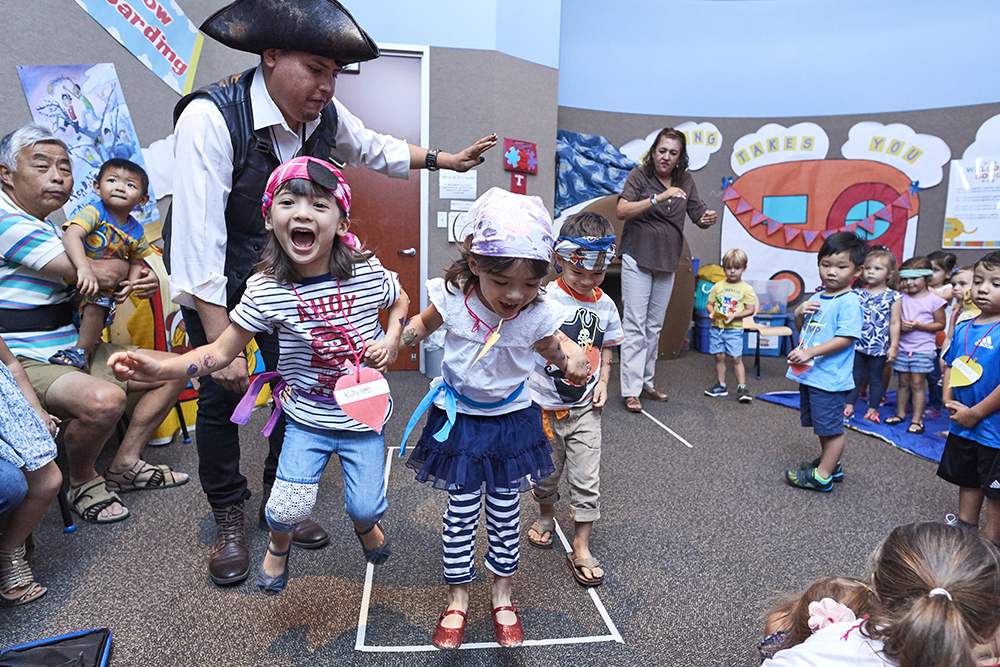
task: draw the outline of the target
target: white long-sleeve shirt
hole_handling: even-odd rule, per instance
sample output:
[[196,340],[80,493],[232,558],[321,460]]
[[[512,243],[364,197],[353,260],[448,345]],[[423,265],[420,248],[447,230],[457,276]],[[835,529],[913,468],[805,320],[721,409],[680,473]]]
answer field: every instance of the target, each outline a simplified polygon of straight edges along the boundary
[[[176,139],[172,210],[172,231],[170,243],[171,272],[170,281],[173,302],[191,308],[195,307],[194,297],[225,308],[227,278],[224,273],[227,242],[225,212],[232,184],[234,154],[230,132],[217,106],[209,98],[199,97],[189,103],[178,120],[175,130]],[[398,178],[408,178],[410,161],[407,141],[371,131],[334,98],[338,121],[334,158],[355,167],[363,163],[370,169]],[[319,126],[320,118],[304,124],[304,136],[290,129],[280,110],[268,93],[261,68],[257,67],[251,83],[250,94],[255,130],[269,129],[273,139],[275,153],[282,162],[297,156],[304,142]]]

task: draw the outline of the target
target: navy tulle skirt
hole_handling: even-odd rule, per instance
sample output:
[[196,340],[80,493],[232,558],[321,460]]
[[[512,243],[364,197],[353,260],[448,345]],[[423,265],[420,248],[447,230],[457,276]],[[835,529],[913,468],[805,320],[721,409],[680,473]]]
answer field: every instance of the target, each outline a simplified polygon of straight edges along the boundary
[[543,429],[541,409],[536,403],[527,408],[498,416],[478,416],[459,413],[447,439],[440,443],[432,437],[447,423],[446,412],[432,405],[427,411],[428,419],[420,438],[405,464],[416,471],[416,479],[421,482],[431,482],[434,488],[452,491],[528,491],[554,472],[551,456],[551,447]]

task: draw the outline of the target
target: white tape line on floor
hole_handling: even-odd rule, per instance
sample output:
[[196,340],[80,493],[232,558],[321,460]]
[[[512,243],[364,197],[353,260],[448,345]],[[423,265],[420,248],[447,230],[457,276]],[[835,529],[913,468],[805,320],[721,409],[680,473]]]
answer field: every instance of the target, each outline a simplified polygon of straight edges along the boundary
[[689,448],[693,448],[693,446],[687,441],[671,429],[644,410],[642,410],[642,413],[662,428],[672,435],[678,440]]
[[[441,650],[432,645],[400,646],[374,646],[365,644],[367,627],[367,621],[370,603],[374,567],[370,562],[367,566],[356,637],[355,650],[363,652],[424,652]],[[597,595],[594,588],[589,588],[588,592],[611,635],[531,640],[525,640],[522,646],[538,646],[580,644],[613,641],[624,644],[623,639]],[[504,648],[494,642],[464,643],[459,650],[484,649],[497,649]],[[393,455],[397,447],[389,447],[387,453],[384,482],[384,491],[387,487]],[[556,522],[556,530],[567,553],[571,552],[571,546]]]

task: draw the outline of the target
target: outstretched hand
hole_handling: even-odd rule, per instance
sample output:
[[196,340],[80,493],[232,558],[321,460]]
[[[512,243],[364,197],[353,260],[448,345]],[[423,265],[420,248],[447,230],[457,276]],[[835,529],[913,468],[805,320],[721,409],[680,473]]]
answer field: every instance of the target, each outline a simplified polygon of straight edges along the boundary
[[109,358],[107,364],[119,381],[124,381],[134,380],[144,382],[153,382],[158,379],[159,365],[155,360],[147,356],[131,350],[114,352]]
[[497,145],[498,137],[495,133],[481,139],[462,151],[452,156],[452,163],[446,166],[455,172],[465,172],[483,162],[482,154]]

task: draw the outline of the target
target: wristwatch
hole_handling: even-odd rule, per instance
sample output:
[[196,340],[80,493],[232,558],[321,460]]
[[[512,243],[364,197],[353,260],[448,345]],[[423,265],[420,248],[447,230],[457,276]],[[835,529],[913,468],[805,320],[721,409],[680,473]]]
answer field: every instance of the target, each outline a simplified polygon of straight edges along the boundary
[[427,170],[432,171],[437,171],[439,168],[437,164],[437,157],[440,152],[440,149],[429,149],[426,154],[425,161],[425,166]]
[[650,196],[650,200],[651,204],[655,207],[658,203],[658,202],[655,195],[651,195],[653,196]]

